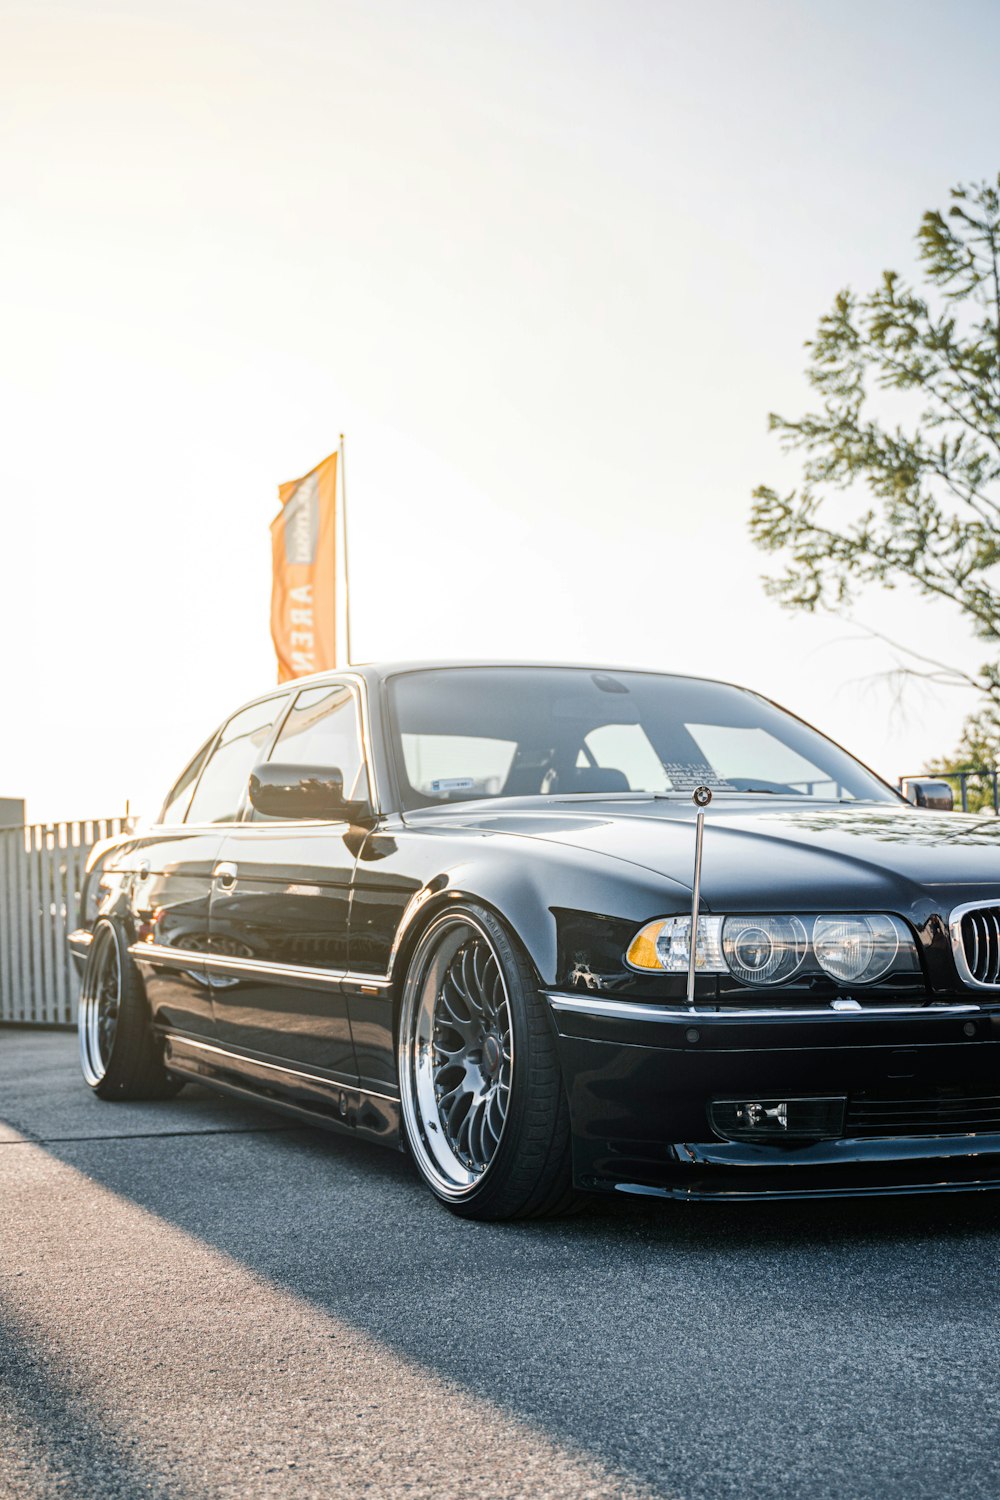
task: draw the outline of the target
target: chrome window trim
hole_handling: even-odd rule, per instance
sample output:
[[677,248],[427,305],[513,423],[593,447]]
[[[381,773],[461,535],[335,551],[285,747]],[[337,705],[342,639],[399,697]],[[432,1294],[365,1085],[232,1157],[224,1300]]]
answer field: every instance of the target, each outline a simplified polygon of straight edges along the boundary
[[177,968],[185,968],[195,965],[203,968],[229,974],[243,972],[252,977],[285,978],[322,986],[337,987],[344,983],[359,987],[386,989],[392,984],[389,975],[367,974],[349,970],[322,969],[309,966],[290,965],[211,954],[204,951],[173,948],[149,942],[131,944],[128,950],[130,956],[139,961],[154,962]]
[[[949,918],[949,928],[952,950],[959,976],[966,985],[974,988],[993,991],[1000,990],[1000,975],[992,982],[976,979],[971,972],[965,954],[961,928],[962,919],[968,914],[979,911],[1000,910],[1000,900],[967,902],[952,908]],[[978,934],[976,934],[978,953]]]
[[785,1008],[730,1008],[710,1011],[684,1006],[664,1006],[646,1002],[603,999],[543,991],[554,1010],[612,1019],[669,1022],[697,1019],[699,1024],[712,1024],[734,1020],[779,1019],[805,1019],[830,1021],[855,1020],[874,1015],[880,1017],[978,1013],[982,1007],[974,1002],[932,1002],[926,1005],[874,1006],[848,1010],[834,1008],[834,1004],[799,1009]]

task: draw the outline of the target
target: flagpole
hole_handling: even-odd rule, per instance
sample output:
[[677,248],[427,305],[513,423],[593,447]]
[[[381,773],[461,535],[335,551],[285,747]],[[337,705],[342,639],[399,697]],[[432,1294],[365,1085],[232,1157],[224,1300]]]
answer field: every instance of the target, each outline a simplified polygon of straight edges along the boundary
[[346,486],[345,447],[344,434],[340,433],[339,460],[341,492],[342,526],[344,557],[344,579],[346,654],[346,666],[352,663],[350,601],[349,590],[349,561]]

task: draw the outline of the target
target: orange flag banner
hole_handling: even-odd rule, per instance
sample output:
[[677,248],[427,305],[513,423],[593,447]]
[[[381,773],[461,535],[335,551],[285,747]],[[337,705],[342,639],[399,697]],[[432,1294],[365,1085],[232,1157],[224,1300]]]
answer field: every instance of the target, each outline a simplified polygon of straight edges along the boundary
[[271,631],[278,662],[278,682],[336,667],[336,588],[337,452],[333,453],[303,478],[278,486],[282,509],[271,523],[273,569]]

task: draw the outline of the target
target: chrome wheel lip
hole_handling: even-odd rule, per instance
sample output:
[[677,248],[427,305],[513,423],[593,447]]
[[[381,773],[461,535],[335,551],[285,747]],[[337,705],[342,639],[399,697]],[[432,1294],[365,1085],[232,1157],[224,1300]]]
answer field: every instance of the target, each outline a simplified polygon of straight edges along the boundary
[[[401,1101],[408,1140],[423,1173],[442,1197],[459,1200],[477,1189],[495,1165],[506,1131],[509,1114],[509,1087],[514,1067],[514,1043],[511,1023],[508,1047],[507,1102],[494,1147],[486,1163],[475,1171],[457,1156],[447,1137],[434,1088],[434,1001],[450,962],[471,936],[484,943],[497,967],[503,1005],[512,1024],[509,994],[503,968],[493,940],[481,922],[465,910],[442,913],[424,932],[406,979],[401,1010],[398,1044],[398,1059]],[[449,943],[448,929],[454,929],[454,941]]]
[[96,928],[83,979],[78,1010],[78,1031],[81,1067],[86,1082],[92,1087],[99,1085],[106,1075],[121,1006],[122,980],[121,950],[114,928],[106,921]]

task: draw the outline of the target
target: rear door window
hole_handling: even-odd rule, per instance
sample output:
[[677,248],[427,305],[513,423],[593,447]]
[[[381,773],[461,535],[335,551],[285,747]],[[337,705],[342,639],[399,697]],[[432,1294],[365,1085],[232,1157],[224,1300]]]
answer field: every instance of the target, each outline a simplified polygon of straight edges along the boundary
[[195,785],[216,737],[214,733],[184,770],[167,797],[158,821],[162,824],[182,824]]

